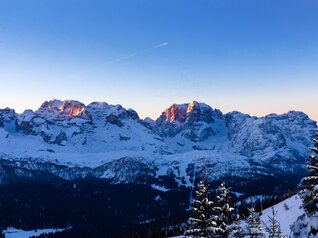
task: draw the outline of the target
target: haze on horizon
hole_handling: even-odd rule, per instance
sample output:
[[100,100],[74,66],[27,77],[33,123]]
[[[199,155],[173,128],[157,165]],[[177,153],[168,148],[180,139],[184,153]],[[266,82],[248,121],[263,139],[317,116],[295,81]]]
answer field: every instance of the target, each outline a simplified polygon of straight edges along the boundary
[[293,109],[307,113],[314,120],[318,121],[318,95],[317,91],[318,73],[318,2],[313,0],[304,1],[298,0],[283,1],[265,0],[256,1],[250,0],[237,1],[231,0],[176,0],[146,1],[140,0],[106,1],[62,0],[50,1],[28,0],[0,1],[0,108],[11,107],[20,112],[28,108],[37,109],[44,101],[54,99],[75,99],[87,104],[93,101],[104,101],[110,104],[119,104],[137,111],[141,117],[157,118],[163,110],[172,104],[189,102],[194,100],[205,103],[224,112],[236,110],[252,115],[261,116],[271,113],[283,113]]

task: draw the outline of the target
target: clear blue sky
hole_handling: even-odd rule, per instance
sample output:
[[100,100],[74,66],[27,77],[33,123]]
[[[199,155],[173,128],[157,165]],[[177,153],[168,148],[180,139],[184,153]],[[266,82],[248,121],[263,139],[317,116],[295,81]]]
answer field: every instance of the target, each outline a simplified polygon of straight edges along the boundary
[[[318,121],[318,2],[314,0],[189,0],[110,0],[106,1],[82,0],[0,0],[0,108],[8,106],[16,109],[20,112],[27,108],[36,109],[43,101],[55,98],[64,99],[74,99],[87,103],[94,101],[104,101],[133,108],[143,117],[147,116],[156,117],[172,103],[181,103],[195,100],[204,102],[225,112],[235,110],[259,116],[272,112],[282,113],[292,109],[304,111]],[[166,42],[165,46],[149,49]]]

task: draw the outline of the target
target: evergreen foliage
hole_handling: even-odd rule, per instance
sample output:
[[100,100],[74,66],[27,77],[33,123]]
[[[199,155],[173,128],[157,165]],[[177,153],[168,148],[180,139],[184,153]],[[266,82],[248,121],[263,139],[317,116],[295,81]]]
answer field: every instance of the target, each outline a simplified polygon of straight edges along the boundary
[[309,172],[308,176],[304,177],[301,182],[301,186],[302,190],[300,193],[300,195],[303,201],[303,206],[305,211],[308,216],[317,215],[318,213],[318,131],[316,131],[314,141],[314,147],[310,149],[313,153],[314,154],[309,156],[310,160],[309,164],[307,167],[309,171]]
[[315,138],[313,139],[314,145],[311,149],[312,153],[309,157],[310,160],[307,168],[309,172],[307,176],[302,179],[300,186],[302,190],[301,190],[299,194],[303,201],[303,207],[306,213],[296,219],[297,220],[292,226],[293,237],[311,237],[318,238],[318,129],[315,133]]
[[220,232],[216,226],[215,217],[213,213],[213,209],[214,203],[208,199],[208,190],[206,186],[203,181],[200,181],[197,186],[197,190],[195,192],[196,197],[192,201],[192,210],[193,216],[189,218],[188,222],[189,228],[185,231],[184,235],[194,237],[213,237],[218,232]]
[[258,213],[255,211],[253,207],[249,209],[249,215],[247,219],[248,225],[248,238],[265,238],[265,237],[262,226],[260,222],[260,218]]
[[265,228],[268,233],[268,238],[282,238],[283,236],[281,230],[280,225],[276,218],[277,211],[276,213],[273,206],[272,209],[272,215],[273,216],[269,217],[269,226]]
[[243,226],[240,222],[239,220],[235,220],[231,226],[230,227],[231,230],[228,236],[230,238],[245,238],[245,233],[243,227]]
[[217,230],[217,234],[214,236],[217,238],[224,238],[228,237],[229,232],[230,232],[228,224],[231,222],[233,215],[234,208],[230,205],[229,189],[226,188],[224,182],[222,182],[218,190],[215,203],[213,208],[214,218],[216,224]]

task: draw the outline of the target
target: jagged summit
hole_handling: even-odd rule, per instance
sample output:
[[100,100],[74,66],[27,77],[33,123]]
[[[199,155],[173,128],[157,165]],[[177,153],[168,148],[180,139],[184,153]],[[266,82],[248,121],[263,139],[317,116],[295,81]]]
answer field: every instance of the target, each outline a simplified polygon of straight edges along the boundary
[[196,101],[193,101],[189,103],[179,104],[174,104],[167,108],[157,120],[161,120],[165,122],[166,123],[172,123],[176,121],[180,123],[185,123],[188,119],[188,122],[192,123],[192,122],[201,120],[203,121],[210,122],[213,120],[212,117],[213,115],[218,116],[222,116],[222,115],[221,111],[217,110],[213,110],[210,106],[204,103],[200,103]]
[[91,118],[84,104],[78,101],[74,100],[65,100],[63,101],[56,99],[48,101],[47,101],[42,104],[39,109],[35,111],[35,115],[41,116],[47,119],[52,116],[52,119],[57,118],[64,119],[68,117],[77,117],[89,120]]
[[[129,122],[130,119],[138,123],[139,119],[138,115],[134,110],[130,109],[127,110],[120,105],[110,105],[104,102],[94,102],[87,105],[75,100],[65,100],[63,101],[55,99],[43,103],[38,110],[34,111],[30,110],[26,110],[22,114],[18,114],[12,109],[7,108],[0,110],[0,127],[3,127],[8,132],[41,137],[46,143],[62,145],[83,145],[87,143],[89,138],[91,138],[91,143],[96,140],[98,145],[102,139],[98,136],[95,138],[91,135],[93,131],[100,133],[100,131],[104,131],[106,126],[124,127],[133,122]],[[122,136],[116,135],[121,138],[128,138]]]
[[41,106],[38,111],[59,111],[59,112],[67,114],[74,117],[77,116],[85,110],[85,105],[79,101],[71,100],[60,101],[60,100],[55,99],[53,100],[44,102]]
[[67,115],[73,117],[80,117],[88,119],[92,119],[91,116],[91,111],[98,111],[106,116],[112,114],[117,116],[126,117],[131,117],[135,119],[139,119],[138,114],[134,110],[130,109],[127,110],[120,105],[110,105],[105,102],[93,102],[87,105],[75,100],[65,100],[63,101],[56,99],[44,102],[41,106],[35,113],[44,115],[45,113],[58,115],[57,114]]
[[159,118],[155,121],[155,125],[154,129],[163,137],[173,137],[182,132],[183,136],[193,141],[200,141],[204,140],[210,136],[217,134],[213,128],[213,124],[224,117],[221,111],[217,109],[214,109],[208,105],[204,103],[200,103],[195,101],[191,101],[193,102],[182,104],[174,104],[165,110]]
[[[299,133],[301,129],[309,125],[315,128],[316,124],[304,112],[290,111],[282,115],[272,114],[262,117],[254,117],[238,112],[231,112],[224,115],[219,109],[214,109],[209,105],[195,101],[189,103],[179,104],[173,104],[162,113],[160,117],[155,120],[148,118],[144,120],[140,120],[137,112],[131,109],[126,109],[119,105],[111,105],[104,102],[93,102],[87,105],[75,100],[63,100],[54,99],[43,103],[38,110],[34,112],[31,110],[27,110],[21,114],[17,114],[13,109],[6,108],[0,110],[0,127],[4,127],[8,132],[19,132],[25,134],[37,135],[41,134],[45,141],[51,141],[47,139],[55,136],[51,134],[49,136],[46,132],[52,130],[53,124],[58,128],[79,127],[79,131],[84,132],[83,127],[87,128],[90,125],[96,127],[103,127],[106,125],[111,125],[119,127],[124,127],[126,120],[133,120],[137,123],[153,131],[160,137],[167,138],[181,137],[194,142],[204,141],[209,138],[225,135],[233,140],[235,138],[245,140],[245,146],[258,131],[262,134],[272,131],[279,135],[279,128],[295,131]],[[258,136],[256,141],[262,137]],[[243,134],[239,132],[247,131]],[[259,144],[264,144],[260,140]]]

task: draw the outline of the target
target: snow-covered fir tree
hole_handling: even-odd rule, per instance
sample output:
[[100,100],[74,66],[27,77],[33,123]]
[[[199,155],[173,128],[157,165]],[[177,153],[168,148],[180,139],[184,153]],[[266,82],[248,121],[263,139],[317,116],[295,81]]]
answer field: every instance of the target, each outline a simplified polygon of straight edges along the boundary
[[301,182],[300,187],[301,187],[300,196],[303,201],[303,207],[306,213],[299,217],[296,222],[292,225],[293,237],[303,237],[318,238],[318,131],[316,131],[314,140],[313,141],[315,146],[311,148],[312,154],[308,156],[310,160],[307,168],[309,172],[308,176],[304,177]]
[[230,232],[228,236],[228,238],[245,238],[245,234],[246,232],[244,231],[244,227],[242,223],[239,219],[239,217],[237,217],[237,220],[236,220],[229,226]]
[[310,160],[309,164],[307,167],[309,171],[309,172],[308,176],[304,177],[301,182],[301,186],[302,190],[300,193],[301,197],[303,201],[303,207],[306,212],[308,216],[317,215],[318,215],[318,131],[316,131],[315,136],[316,134],[316,138],[314,138],[314,147],[310,149],[313,153],[314,154],[309,156]]
[[269,216],[269,226],[266,227],[266,231],[268,232],[268,238],[281,238],[283,237],[280,226],[279,222],[278,222],[276,217],[277,211],[276,213],[273,206],[272,209],[272,216]]
[[247,219],[248,225],[248,233],[247,237],[250,238],[265,238],[265,235],[263,231],[263,228],[260,222],[260,218],[258,212],[255,211],[253,207],[248,209],[249,213],[249,215]]
[[230,204],[229,189],[227,188],[226,187],[224,182],[221,182],[221,184],[219,188],[217,193],[216,200],[213,207],[214,219],[217,228],[217,233],[215,234],[215,238],[225,238],[229,236],[230,230],[229,225],[233,217],[233,213],[234,209]]
[[213,202],[209,200],[208,188],[203,181],[200,181],[197,186],[197,190],[195,192],[195,199],[192,200],[192,215],[188,221],[188,228],[184,234],[185,236],[196,237],[213,237],[218,231],[212,210],[213,206]]

